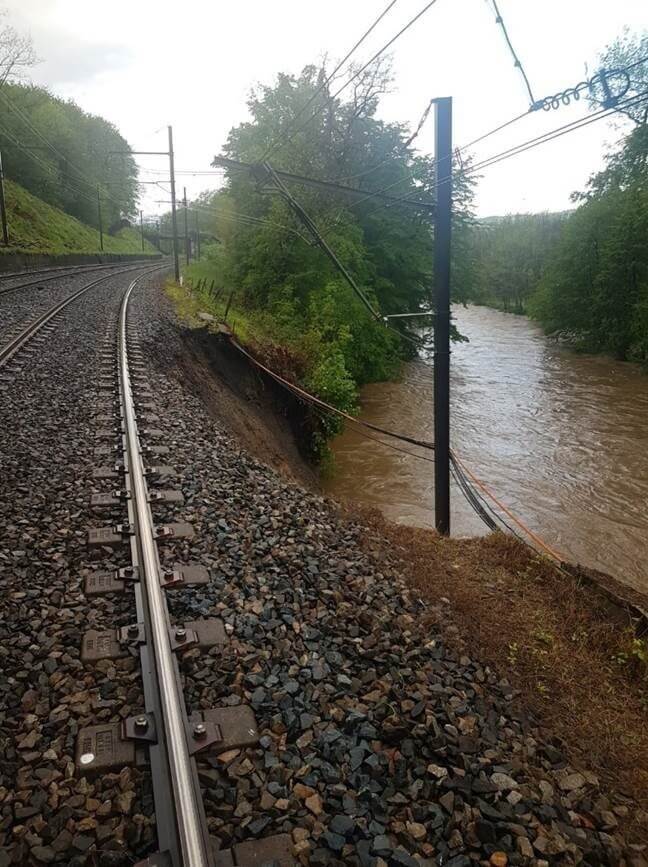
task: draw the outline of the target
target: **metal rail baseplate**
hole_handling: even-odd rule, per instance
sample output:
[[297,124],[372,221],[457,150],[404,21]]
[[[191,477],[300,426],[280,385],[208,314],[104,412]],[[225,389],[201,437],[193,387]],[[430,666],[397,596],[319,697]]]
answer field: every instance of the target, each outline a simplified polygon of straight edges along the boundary
[[[87,596],[134,591],[136,615],[130,624],[110,630],[86,632],[82,642],[82,658],[89,666],[102,659],[139,654],[143,678],[144,710],[124,719],[81,729],[76,748],[76,765],[87,772],[101,772],[140,762],[148,766],[152,777],[159,850],[137,865],[140,867],[293,867],[291,836],[282,834],[240,844],[227,851],[216,851],[208,832],[195,758],[205,752],[217,754],[258,744],[259,733],[252,709],[246,705],[208,709],[187,715],[178,663],[184,653],[225,645],[229,640],[223,621],[212,617],[172,625],[166,601],[167,592],[193,584],[206,584],[210,575],[201,564],[181,563],[162,569],[157,547],[193,535],[193,527],[186,523],[155,524],[151,510],[158,504],[183,503],[181,492],[150,487],[157,478],[173,475],[172,467],[144,464],[144,458],[168,453],[166,446],[152,446],[149,441],[163,437],[163,431],[144,427],[147,423],[159,421],[146,401],[139,404],[135,397],[149,396],[138,369],[132,373],[130,359],[141,355],[129,348],[129,339],[136,336],[128,325],[128,302],[137,280],[131,282],[120,308],[116,353],[118,376],[113,379],[106,370],[99,385],[115,393],[113,417],[103,409],[94,417],[103,427],[96,438],[103,443],[97,447],[97,458],[113,457],[117,460],[94,478],[112,482],[107,493],[94,492],[91,502],[95,509],[120,509],[128,514],[122,522],[88,531],[88,544],[100,548],[130,544],[131,566],[118,569],[92,572],[84,577]],[[114,476],[119,476],[119,487],[114,485]]]

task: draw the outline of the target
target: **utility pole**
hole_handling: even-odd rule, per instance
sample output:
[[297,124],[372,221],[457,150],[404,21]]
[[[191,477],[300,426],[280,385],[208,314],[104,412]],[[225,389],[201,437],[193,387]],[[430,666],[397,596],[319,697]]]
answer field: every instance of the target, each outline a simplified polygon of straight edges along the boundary
[[195,223],[196,235],[196,250],[195,255],[196,259],[200,259],[201,255],[200,240],[200,236],[199,215],[197,210],[194,210]]
[[435,155],[437,192],[434,243],[434,433],[435,452],[434,459],[435,483],[435,524],[437,532],[443,535],[450,535],[450,289],[451,216],[452,210],[452,98],[446,97],[435,100]]
[[186,186],[183,189],[184,222],[185,249],[186,265],[188,265],[190,260],[190,241],[188,231],[188,218],[187,201]]
[[177,216],[176,211],[176,199],[175,176],[174,162],[173,135],[172,126],[168,125],[168,131],[170,176],[171,198],[172,220],[173,249],[174,263],[174,271],[176,283],[180,278],[180,274],[178,250]]
[[98,223],[100,239],[100,248],[103,253],[104,250],[103,230],[102,215],[101,204],[100,191],[99,186],[97,186],[97,203]]
[[6,205],[5,197],[4,176],[2,161],[2,153],[0,150],[0,216],[2,224],[3,243],[5,247],[9,245],[9,239],[7,222]]
[[143,217],[143,211],[140,209],[139,213],[140,217],[140,227],[141,241],[141,245],[142,253],[144,250],[144,240]]
[[[171,189],[172,226],[174,267],[174,274],[177,282],[180,278],[180,274],[178,252],[178,244],[176,202],[175,174],[174,163],[173,137],[172,126],[168,125],[168,151],[136,151],[132,150],[124,151],[110,151],[109,154],[140,155],[168,156],[169,160],[170,174],[169,181]],[[158,223],[158,244],[159,242],[159,221]]]

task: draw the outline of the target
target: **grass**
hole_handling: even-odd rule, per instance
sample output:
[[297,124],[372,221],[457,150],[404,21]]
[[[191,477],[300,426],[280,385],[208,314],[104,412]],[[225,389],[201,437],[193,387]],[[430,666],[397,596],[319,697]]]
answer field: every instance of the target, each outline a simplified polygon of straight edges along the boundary
[[[35,197],[20,186],[10,181],[5,181],[6,202],[8,219],[10,247],[0,247],[1,253],[42,253],[53,254],[76,253],[100,253],[100,238],[97,230],[82,223],[73,217]],[[111,253],[142,253],[139,230],[125,227],[114,236],[104,233],[104,251]],[[159,252],[145,239],[144,254],[151,254]]]
[[[275,338],[277,331],[276,323],[263,312],[246,310],[237,305],[235,297],[229,307],[227,324],[238,341],[251,351],[255,356],[269,365],[274,370],[294,381],[299,381],[303,375],[308,362],[303,352],[285,339],[278,342]],[[210,327],[197,315],[201,312],[210,314],[222,323],[229,299],[229,292],[215,287],[215,298],[211,295],[209,287],[202,289],[195,288],[204,273],[214,275],[209,265],[198,262],[185,269],[184,282],[182,286],[170,281],[166,287],[166,292],[172,301],[179,316],[191,327]]]
[[[383,557],[397,556],[408,581],[430,605],[428,617],[429,626],[443,632],[450,618],[459,631],[451,627],[445,639],[491,665],[517,690],[519,707],[534,716],[552,739],[558,738],[567,748],[568,755],[599,776],[604,789],[629,796],[639,805],[630,832],[648,840],[648,653],[647,641],[636,638],[624,613],[612,609],[604,596],[554,568],[552,564],[513,538],[497,533],[481,539],[443,539],[432,531],[393,524],[373,510],[349,506],[350,513],[377,531],[366,544],[380,548]],[[440,599],[450,600],[447,610]]]

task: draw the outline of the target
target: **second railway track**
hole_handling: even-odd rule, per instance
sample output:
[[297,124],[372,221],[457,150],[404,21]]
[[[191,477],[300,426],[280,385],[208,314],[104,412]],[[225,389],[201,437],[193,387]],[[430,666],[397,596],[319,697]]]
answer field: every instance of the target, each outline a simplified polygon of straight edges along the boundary
[[[110,273],[88,283],[65,297],[40,314],[36,316],[24,326],[20,323],[12,329],[4,345],[0,346],[0,369],[7,365],[33,338],[47,326],[51,325],[54,319],[69,305],[93,288],[103,282],[120,275],[130,273],[135,270],[141,269],[142,265],[125,268],[120,271]],[[165,267],[158,265],[150,271],[154,271]]]

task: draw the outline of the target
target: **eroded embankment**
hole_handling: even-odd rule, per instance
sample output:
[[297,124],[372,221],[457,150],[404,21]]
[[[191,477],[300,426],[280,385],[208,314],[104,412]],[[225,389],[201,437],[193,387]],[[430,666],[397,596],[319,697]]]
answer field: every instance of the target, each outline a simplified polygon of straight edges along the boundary
[[[608,830],[627,823],[632,834],[648,840],[648,742],[645,644],[637,637],[636,609],[617,603],[607,590],[599,591],[596,585],[560,571],[512,538],[496,535],[485,539],[445,540],[428,531],[392,524],[378,515],[346,504],[342,519],[360,520],[370,531],[361,535],[364,545],[393,565],[395,557],[406,579],[428,606],[420,615],[462,653],[475,655],[510,680],[520,711],[534,715],[555,748],[599,776],[605,794],[590,808],[607,811]],[[242,359],[223,336],[202,328],[182,328],[183,353],[177,360],[181,374],[201,396],[209,408],[253,454],[311,490],[317,487],[317,476],[305,458],[302,443],[309,424],[304,408],[297,400]],[[645,600],[631,600],[640,606]]]

